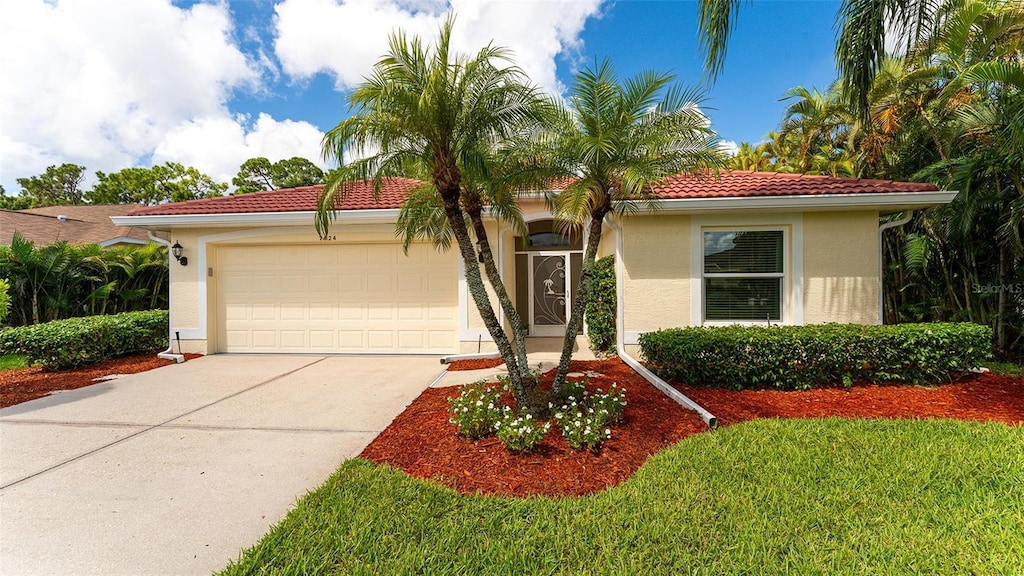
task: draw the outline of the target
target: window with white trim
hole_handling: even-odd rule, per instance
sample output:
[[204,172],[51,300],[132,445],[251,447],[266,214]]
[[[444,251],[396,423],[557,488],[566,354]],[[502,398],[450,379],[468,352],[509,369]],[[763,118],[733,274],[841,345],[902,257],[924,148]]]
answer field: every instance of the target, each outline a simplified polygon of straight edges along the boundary
[[785,284],[785,235],[783,230],[777,229],[739,230],[703,230],[702,280],[703,284],[703,320],[707,322],[781,322],[783,317],[784,288]]

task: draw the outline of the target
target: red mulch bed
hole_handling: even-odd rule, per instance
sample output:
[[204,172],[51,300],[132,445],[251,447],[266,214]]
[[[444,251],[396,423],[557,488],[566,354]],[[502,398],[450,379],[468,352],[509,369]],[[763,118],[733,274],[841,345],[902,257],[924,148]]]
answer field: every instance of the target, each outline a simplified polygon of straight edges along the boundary
[[[155,352],[146,354],[110,360],[96,365],[56,372],[45,371],[40,367],[31,367],[0,372],[0,409],[46,396],[57,391],[70,390],[100,383],[96,378],[116,374],[132,374],[146,371],[173,363],[173,361],[157,358]],[[202,356],[198,354],[185,354],[186,360]]]
[[847,390],[840,387],[815,389],[804,391],[751,390],[735,391],[722,389],[676,385],[679,390],[719,418],[720,424],[725,425],[758,418],[810,418],[834,416],[856,418],[949,418],[965,420],[1002,422],[1011,425],[1024,425],[1024,378],[987,374],[968,376],[960,382],[932,387],[861,384]]
[[[601,361],[573,362],[570,370],[580,372],[590,370],[604,375],[590,378],[591,387],[608,390],[613,382],[626,389],[627,404],[622,423],[612,428],[612,438],[606,441],[600,453],[580,452],[570,449],[555,426],[536,451],[519,455],[512,454],[493,436],[474,443],[458,436],[456,427],[448,422],[448,398],[458,395],[459,387],[428,388],[376,439],[360,454],[364,458],[399,468],[413,476],[435,480],[464,493],[505,494],[520,496],[537,495],[580,495],[595,492],[622,482],[654,454],[684,437],[705,430],[706,426],[695,413],[684,409],[656,389],[616,358]],[[554,369],[542,376],[542,382],[549,385],[554,373]]]
[[[613,428],[612,436],[599,454],[570,450],[555,426],[537,451],[520,455],[510,454],[494,436],[475,442],[460,437],[448,420],[448,398],[457,395],[459,388],[426,389],[360,456],[399,468],[411,475],[440,482],[463,493],[570,496],[596,492],[622,482],[655,453],[685,437],[708,430],[696,414],[679,406],[616,358],[599,361],[573,361],[572,372],[598,371],[605,377],[591,379],[591,386],[608,389],[614,381],[627,390],[627,404],[623,423]],[[781,418],[837,416],[859,418],[954,418],[1024,425],[1024,379],[986,374],[969,377],[958,383],[935,387],[856,385],[851,389],[829,388],[800,391],[743,391],[677,386],[682,392],[716,415],[723,426],[757,418]],[[554,371],[543,374],[541,381],[549,385]]]
[[496,358],[489,358],[465,360],[456,360],[448,364],[448,371],[467,371],[491,368],[503,365],[505,361],[500,357]]

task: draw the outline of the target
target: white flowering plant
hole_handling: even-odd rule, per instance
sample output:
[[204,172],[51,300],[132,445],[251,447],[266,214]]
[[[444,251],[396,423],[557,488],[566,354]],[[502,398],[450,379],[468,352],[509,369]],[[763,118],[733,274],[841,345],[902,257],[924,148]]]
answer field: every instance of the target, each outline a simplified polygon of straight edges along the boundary
[[611,437],[611,430],[604,427],[600,416],[591,408],[585,408],[579,405],[566,404],[562,406],[560,410],[556,412],[554,416],[564,437],[571,448],[578,450],[584,450],[599,451],[604,441]]
[[611,390],[607,393],[599,388],[592,394],[586,389],[589,379],[567,382],[563,388],[563,404],[555,412],[554,417],[570,447],[579,450],[587,450],[598,451],[605,440],[611,437],[611,430],[604,426],[620,422],[626,405],[625,389],[613,384]]
[[551,426],[551,422],[543,422],[535,420],[531,414],[515,414],[511,408],[506,406],[500,419],[493,425],[497,436],[509,451],[516,452],[524,452],[533,449],[542,441],[549,431]]
[[503,416],[503,406],[500,401],[502,388],[488,385],[486,381],[480,381],[465,385],[459,395],[449,399],[450,409],[450,417],[449,422],[457,427],[460,434],[472,439],[476,439],[493,434],[495,430],[494,426]]
[[627,404],[625,397],[626,390],[613,383],[610,390],[607,393],[598,388],[594,394],[590,395],[588,404],[596,413],[604,415],[603,424],[613,424],[621,422],[625,408]]

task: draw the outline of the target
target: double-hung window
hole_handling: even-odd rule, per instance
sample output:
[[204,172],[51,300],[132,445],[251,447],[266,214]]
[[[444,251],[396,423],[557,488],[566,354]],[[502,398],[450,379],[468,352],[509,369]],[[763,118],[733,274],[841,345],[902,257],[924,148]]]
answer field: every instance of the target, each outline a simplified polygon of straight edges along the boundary
[[783,310],[785,279],[785,236],[783,230],[703,230],[703,313],[705,322],[782,322]]

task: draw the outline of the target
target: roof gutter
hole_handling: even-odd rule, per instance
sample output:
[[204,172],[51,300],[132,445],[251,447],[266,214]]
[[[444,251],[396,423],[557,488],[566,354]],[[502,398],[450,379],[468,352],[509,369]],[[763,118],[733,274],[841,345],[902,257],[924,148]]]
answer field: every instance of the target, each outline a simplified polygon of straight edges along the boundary
[[[309,211],[299,212],[264,212],[240,213],[152,215],[120,216],[110,217],[116,226],[130,226],[147,228],[174,227],[243,226],[257,225],[276,226],[312,225],[317,212]],[[350,223],[355,224],[394,223],[397,219],[400,209],[365,209],[338,211],[335,221],[342,224]]]
[[840,194],[820,194],[773,196],[755,196],[708,198],[685,198],[663,199],[651,201],[659,213],[693,213],[747,210],[813,211],[844,209],[877,209],[883,212],[898,212],[910,209],[918,209],[947,204],[956,196],[957,191],[930,191],[926,192],[907,192]]
[[624,336],[624,305],[623,300],[624,284],[623,279],[624,271],[622,262],[623,240],[622,228],[612,221],[608,220],[609,225],[616,233],[616,252],[615,256],[616,278],[616,342],[617,354],[624,362],[658,389],[685,408],[695,411],[710,428],[717,428],[718,422],[716,417],[694,401],[683,394],[649,370],[625,351]]
[[[172,353],[173,345],[173,331],[170,326],[170,320],[168,326],[168,348],[156,355],[162,359],[172,360],[176,363],[181,363],[185,361],[184,354],[176,354]],[[167,249],[168,266],[170,270],[171,246],[171,242],[155,235],[152,231],[148,231],[147,234],[151,240],[166,247]]]

